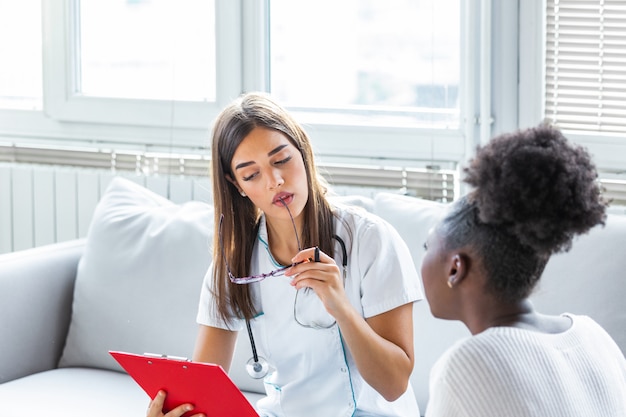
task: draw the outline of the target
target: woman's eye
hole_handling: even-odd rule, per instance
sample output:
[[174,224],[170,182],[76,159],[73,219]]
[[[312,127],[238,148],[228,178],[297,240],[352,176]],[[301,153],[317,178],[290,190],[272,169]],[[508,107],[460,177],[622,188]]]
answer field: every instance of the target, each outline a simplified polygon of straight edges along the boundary
[[252,174],[247,176],[243,176],[242,179],[244,181],[249,181],[256,177],[258,174],[259,173],[254,173]]
[[290,161],[293,158],[290,156],[287,157],[281,160],[275,162],[275,165],[281,165],[286,163]]

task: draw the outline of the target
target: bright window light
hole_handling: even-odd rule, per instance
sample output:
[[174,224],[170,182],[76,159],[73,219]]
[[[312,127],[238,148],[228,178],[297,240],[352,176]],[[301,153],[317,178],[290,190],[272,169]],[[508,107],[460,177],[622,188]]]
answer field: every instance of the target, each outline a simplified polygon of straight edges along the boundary
[[214,102],[216,97],[215,0],[184,0],[180,1],[162,0],[81,0],[79,10],[79,76],[76,93],[87,96],[136,99],[195,101]]
[[42,43],[41,0],[0,0],[0,108],[26,110],[41,110],[43,101],[42,74]]
[[375,1],[349,0],[321,0],[306,2],[287,0],[271,0],[270,5],[271,72],[271,91],[280,101],[293,108],[314,112],[324,121],[365,122],[447,128],[458,128],[460,111],[459,98],[461,25],[460,0],[397,0]]

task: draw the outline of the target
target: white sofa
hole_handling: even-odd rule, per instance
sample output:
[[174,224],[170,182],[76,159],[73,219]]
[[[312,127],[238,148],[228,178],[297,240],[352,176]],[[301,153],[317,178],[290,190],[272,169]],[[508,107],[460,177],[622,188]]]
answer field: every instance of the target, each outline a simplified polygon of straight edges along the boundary
[[[195,317],[201,280],[209,264],[212,228],[212,207],[199,201],[176,205],[128,180],[115,178],[97,207],[86,239],[51,245],[0,256],[0,417],[36,416],[102,416],[137,417],[145,415],[149,398],[108,354],[108,350],[120,350],[138,353],[152,352],[191,357],[196,333]],[[571,252],[555,256],[550,262],[533,298],[539,310],[550,313],[569,312],[589,315],[603,325],[626,353],[626,287],[625,272],[626,216],[610,215],[605,228],[598,227],[576,241]],[[381,192],[373,198],[341,197],[343,201],[359,205],[377,214],[395,226],[406,241],[419,271],[425,236],[445,205],[414,198]],[[470,334],[460,323],[432,318],[426,300],[415,305],[415,368],[411,379],[422,413],[426,410],[429,370],[438,356],[455,341]],[[246,333],[241,333],[231,370],[231,377],[253,403],[263,392],[262,383],[247,376],[243,366],[251,355]]]

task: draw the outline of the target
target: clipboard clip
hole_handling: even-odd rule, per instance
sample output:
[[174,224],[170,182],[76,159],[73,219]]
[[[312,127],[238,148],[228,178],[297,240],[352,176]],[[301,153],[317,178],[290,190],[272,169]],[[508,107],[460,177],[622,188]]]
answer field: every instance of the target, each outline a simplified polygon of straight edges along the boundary
[[176,360],[184,362],[191,362],[191,359],[189,359],[185,357],[162,354],[159,354],[146,352],[145,354],[144,352],[144,356],[155,358],[159,358],[172,360]]

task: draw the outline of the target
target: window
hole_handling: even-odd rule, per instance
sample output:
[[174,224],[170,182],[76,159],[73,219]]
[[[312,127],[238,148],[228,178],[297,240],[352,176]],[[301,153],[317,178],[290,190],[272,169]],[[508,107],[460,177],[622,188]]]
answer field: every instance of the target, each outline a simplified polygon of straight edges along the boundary
[[[241,12],[239,3],[225,0],[187,0],[175,2],[164,0],[113,0],[104,2],[93,0],[61,0],[44,2],[44,34],[51,46],[44,51],[45,81],[45,111],[53,118],[60,121],[113,124],[120,125],[206,129],[221,107],[241,91],[241,65],[240,50]],[[229,22],[220,26],[218,22]]]
[[288,0],[270,0],[271,91],[281,101],[293,109],[315,113],[314,122],[362,125],[373,124],[378,125],[458,129],[460,122],[460,105],[459,88],[461,76],[460,53],[461,35],[461,3],[457,0],[431,0],[345,1],[321,0],[313,2],[295,2]]
[[41,0],[0,0],[0,56],[2,56],[2,63],[0,67],[0,108],[7,109],[32,110],[42,110],[42,63]]
[[454,169],[474,145],[478,99],[479,70],[477,36],[463,35],[477,32],[481,24],[475,9],[481,4],[456,0],[388,0],[383,8],[377,1],[340,1],[292,2],[284,0],[109,0],[26,0],[17,3],[39,5],[42,25],[39,42],[45,46],[42,53],[43,110],[30,112],[3,112],[0,116],[0,137],[10,146],[14,141],[31,146],[156,152],[207,153],[208,129],[220,110],[243,91],[269,91],[307,126],[321,160],[329,165],[345,163],[416,168]]
[[604,134],[622,134],[626,133],[626,51],[626,5],[623,0],[576,1],[572,0],[548,0],[546,13],[545,110],[545,116],[565,130],[580,132],[596,132]]
[[626,113],[623,104],[626,100],[626,43],[626,5],[621,0],[548,0],[544,2],[520,2],[520,127],[537,124],[542,119],[549,120],[561,128],[569,139],[587,148],[590,152],[598,169],[605,196],[615,205],[626,205],[626,178],[624,168],[626,164]]
[[[626,100],[626,29],[626,4],[619,0],[548,0],[544,2],[520,2],[520,47],[519,126],[525,127],[539,123],[543,119],[549,119],[562,129],[568,138],[587,148],[591,153],[600,172],[601,180],[616,181],[616,186],[622,188],[622,197],[616,197],[622,204],[626,199],[624,195],[626,156],[626,112],[623,104]],[[607,185],[608,190],[616,187]]]

